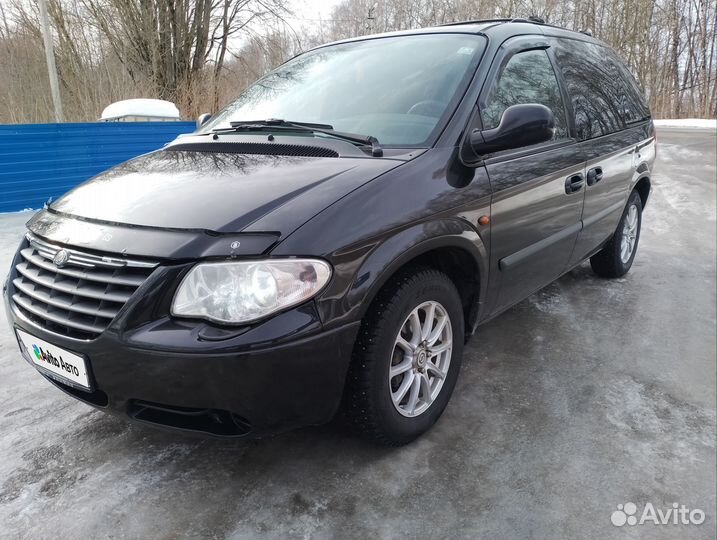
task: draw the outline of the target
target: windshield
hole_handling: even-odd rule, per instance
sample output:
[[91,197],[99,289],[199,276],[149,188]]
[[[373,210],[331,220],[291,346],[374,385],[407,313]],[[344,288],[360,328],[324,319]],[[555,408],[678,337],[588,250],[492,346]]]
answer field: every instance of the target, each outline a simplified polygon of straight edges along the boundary
[[441,123],[441,119],[452,111],[454,98],[460,97],[472,75],[484,47],[483,37],[466,34],[425,34],[375,39],[334,45],[305,53],[284,64],[246,89],[237,100],[227,107],[201,129],[201,134],[228,127],[234,122],[276,118],[290,121],[329,124],[339,131],[374,136],[384,145],[405,146],[419,146],[426,143]]

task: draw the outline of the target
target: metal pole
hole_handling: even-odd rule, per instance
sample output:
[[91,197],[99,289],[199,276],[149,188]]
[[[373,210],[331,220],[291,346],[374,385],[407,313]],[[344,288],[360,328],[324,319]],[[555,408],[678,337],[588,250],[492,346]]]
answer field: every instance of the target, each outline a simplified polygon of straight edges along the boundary
[[38,0],[40,11],[40,17],[49,78],[56,122],[60,123],[64,121],[61,98],[60,96],[59,85],[54,55],[53,39],[51,31],[47,9],[46,0]]

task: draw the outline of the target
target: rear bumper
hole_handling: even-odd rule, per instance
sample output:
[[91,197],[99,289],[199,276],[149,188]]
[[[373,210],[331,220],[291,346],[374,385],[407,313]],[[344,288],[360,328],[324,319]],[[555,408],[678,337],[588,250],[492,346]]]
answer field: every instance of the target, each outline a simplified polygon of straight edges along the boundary
[[199,322],[162,319],[125,332],[109,329],[94,340],[85,341],[64,337],[47,331],[27,319],[13,307],[6,293],[5,304],[10,324],[59,347],[85,356],[89,361],[92,392],[74,388],[51,378],[47,373],[38,369],[45,377],[68,394],[98,408],[138,421],[168,428],[200,432],[217,436],[262,435],[330,421],[339,406],[358,324],[354,323],[326,332],[321,329],[312,303],[281,314],[258,326],[208,340],[200,335],[206,324]]

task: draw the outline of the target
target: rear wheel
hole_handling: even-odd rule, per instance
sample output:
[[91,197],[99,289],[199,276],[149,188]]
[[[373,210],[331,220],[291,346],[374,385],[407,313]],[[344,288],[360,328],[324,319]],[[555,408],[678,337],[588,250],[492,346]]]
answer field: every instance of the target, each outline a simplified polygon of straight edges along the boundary
[[621,219],[613,236],[600,252],[590,258],[591,267],[598,276],[609,278],[616,278],[621,277],[627,273],[631,267],[637,251],[641,228],[642,203],[638,192],[633,192],[629,198]]
[[413,272],[404,273],[394,279],[381,291],[364,318],[354,351],[345,396],[346,411],[350,422],[373,441],[389,445],[399,445],[408,443],[430,428],[442,414],[452,393],[460,367],[464,337],[462,304],[453,282],[443,273],[430,269],[420,269]]

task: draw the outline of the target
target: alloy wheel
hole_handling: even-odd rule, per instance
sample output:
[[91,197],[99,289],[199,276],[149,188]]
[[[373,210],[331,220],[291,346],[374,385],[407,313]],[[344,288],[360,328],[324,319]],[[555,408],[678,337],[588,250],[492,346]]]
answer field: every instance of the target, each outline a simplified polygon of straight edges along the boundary
[[639,224],[639,218],[637,206],[633,204],[629,208],[623,227],[620,249],[620,255],[622,263],[625,264],[629,261],[633,253],[636,244]]
[[453,346],[453,335],[451,321],[447,311],[439,302],[429,301],[421,304],[412,310],[402,325],[396,338],[392,353],[392,359],[388,376],[392,402],[397,411],[402,415],[408,417],[416,417],[425,412],[439,395],[449,370]]

